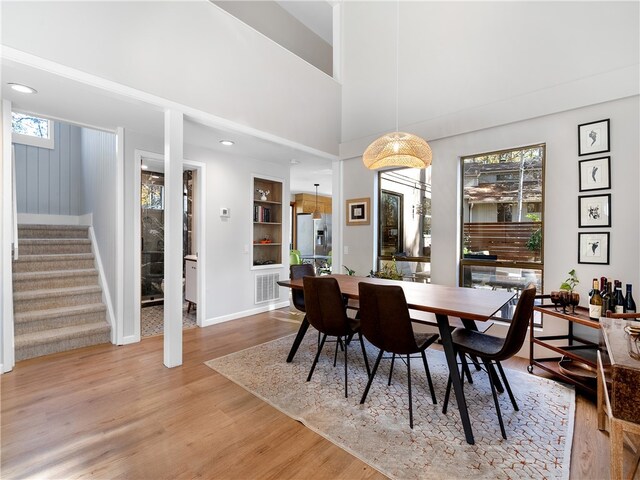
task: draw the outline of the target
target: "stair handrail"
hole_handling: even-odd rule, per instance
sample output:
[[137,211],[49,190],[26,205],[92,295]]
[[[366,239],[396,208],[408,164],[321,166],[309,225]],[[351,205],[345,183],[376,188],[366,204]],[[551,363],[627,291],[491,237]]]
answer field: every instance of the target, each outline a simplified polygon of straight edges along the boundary
[[18,259],[18,230],[17,207],[16,179],[15,156],[15,147],[16,146],[12,145],[11,165],[12,175],[12,245],[13,259],[16,260]]

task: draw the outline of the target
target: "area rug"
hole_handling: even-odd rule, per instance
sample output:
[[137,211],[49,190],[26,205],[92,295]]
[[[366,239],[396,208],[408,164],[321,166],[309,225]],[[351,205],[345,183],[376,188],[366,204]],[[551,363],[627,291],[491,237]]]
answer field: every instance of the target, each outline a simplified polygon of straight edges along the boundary
[[[508,440],[502,439],[489,385],[485,372],[473,372],[474,383],[464,386],[475,438],[475,445],[467,445],[453,394],[446,415],[441,411],[448,374],[444,352],[428,348],[427,355],[439,404],[432,405],[421,359],[412,360],[414,430],[409,427],[406,365],[396,360],[391,387],[386,385],[391,362],[383,359],[365,405],[358,404],[366,383],[367,377],[359,345],[355,341],[349,349],[349,398],[344,398],[344,365],[339,352],[337,367],[333,367],[333,344],[326,344],[310,383],[305,381],[316,350],[317,335],[310,328],[292,363],[284,362],[294,337],[286,337],[219,358],[204,362],[210,367],[294,419],[346,450],[389,477],[396,479],[480,479],[568,478],[575,409],[575,391],[558,383],[510,369],[506,372],[520,408],[515,412],[506,393],[499,395]],[[368,357],[372,365],[378,350],[368,344]]]

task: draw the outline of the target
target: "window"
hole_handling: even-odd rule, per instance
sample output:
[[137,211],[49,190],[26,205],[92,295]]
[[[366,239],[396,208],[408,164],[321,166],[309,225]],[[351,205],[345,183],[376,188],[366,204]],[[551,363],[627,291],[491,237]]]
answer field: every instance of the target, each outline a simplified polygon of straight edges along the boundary
[[38,116],[16,112],[12,112],[12,142],[22,144],[51,149],[55,148],[54,141],[54,126],[52,121]]
[[[541,144],[516,149],[463,157],[461,161],[463,188],[461,207],[462,228],[460,285],[467,287],[519,291],[530,282],[536,283],[538,292],[542,292],[543,254],[543,206],[545,145]],[[511,318],[514,305],[497,315],[505,319]]]
[[401,278],[406,280],[426,282],[430,281],[431,231],[431,168],[425,169],[403,169],[380,172],[379,177],[379,213],[378,260],[378,274],[382,276]]

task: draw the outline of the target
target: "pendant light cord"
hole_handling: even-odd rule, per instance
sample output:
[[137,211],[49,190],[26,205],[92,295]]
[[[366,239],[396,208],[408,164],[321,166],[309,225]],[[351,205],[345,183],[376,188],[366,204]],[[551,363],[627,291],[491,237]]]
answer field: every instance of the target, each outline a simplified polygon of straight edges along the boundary
[[400,0],[397,0],[396,5],[396,100],[396,129],[395,127],[396,132],[399,132],[399,31],[400,23],[399,19],[400,9]]

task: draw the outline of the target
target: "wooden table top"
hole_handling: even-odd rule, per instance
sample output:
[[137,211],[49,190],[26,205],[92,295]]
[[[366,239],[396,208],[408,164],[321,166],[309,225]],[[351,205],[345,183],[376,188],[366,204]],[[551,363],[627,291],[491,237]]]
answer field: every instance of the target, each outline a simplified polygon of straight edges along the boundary
[[[480,321],[486,321],[514,296],[514,292],[487,290],[400,281],[366,277],[351,276],[340,274],[329,275],[337,279],[342,293],[349,298],[358,299],[358,282],[365,282],[383,285],[398,285],[403,288],[409,308],[438,314],[442,314]],[[288,279],[277,282],[281,286],[290,288],[303,289],[302,279],[292,280]]]

